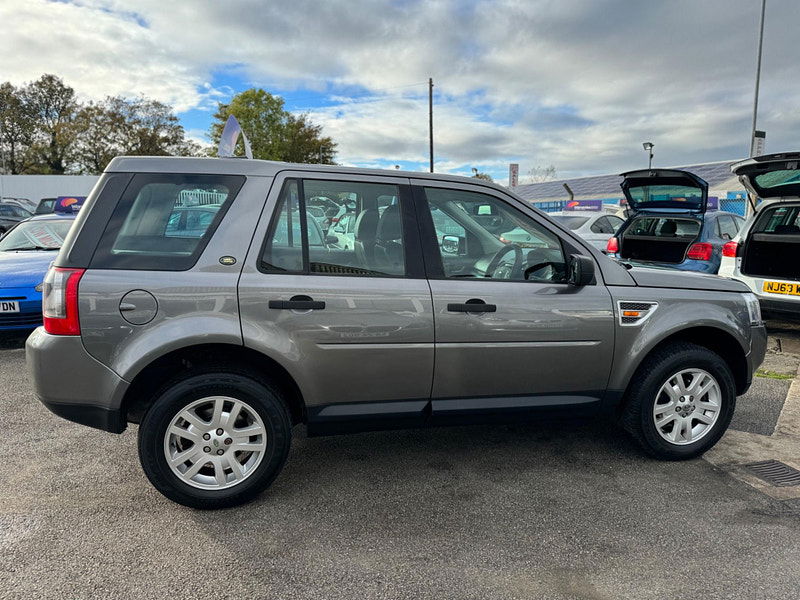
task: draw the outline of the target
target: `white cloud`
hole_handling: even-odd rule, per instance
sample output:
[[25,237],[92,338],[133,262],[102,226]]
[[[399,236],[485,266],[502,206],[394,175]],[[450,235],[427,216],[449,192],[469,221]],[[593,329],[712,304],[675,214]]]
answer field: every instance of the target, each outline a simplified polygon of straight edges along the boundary
[[[655,141],[657,165],[740,157],[748,147],[758,9],[750,0],[678,0],[666,3],[617,0],[379,1],[375,0],[264,2],[257,0],[221,3],[209,0],[190,2],[83,0],[67,3],[38,0],[6,1],[0,5],[0,22],[11,24],[0,39],[0,74],[15,83],[37,78],[43,71],[56,73],[88,97],[144,94],[172,104],[179,110],[210,107],[233,91],[212,85],[215,70],[233,69],[251,83],[269,89],[339,91],[350,85],[374,91],[435,79],[437,167],[461,170],[474,166],[502,172],[510,159],[528,166],[554,163],[562,175],[622,170],[643,162],[642,140]],[[339,160],[352,165],[399,160],[427,165],[427,106],[420,87],[378,92],[372,101],[345,102],[311,113],[339,143]],[[795,0],[772,0],[768,5],[759,127],[768,130],[768,151],[796,149],[800,131],[797,99],[800,95],[795,34],[800,24],[800,10]]]

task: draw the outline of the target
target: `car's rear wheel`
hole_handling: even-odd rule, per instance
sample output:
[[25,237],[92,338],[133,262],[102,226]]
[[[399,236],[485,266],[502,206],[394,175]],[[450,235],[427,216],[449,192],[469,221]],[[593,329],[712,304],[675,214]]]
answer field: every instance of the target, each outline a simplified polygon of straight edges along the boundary
[[730,423],[735,407],[735,386],[729,366],[719,355],[704,347],[688,343],[675,343],[661,348],[646,358],[631,382],[628,392],[627,404],[623,416],[623,425],[640,443],[647,452],[656,457],[669,460],[681,460],[696,457],[711,448],[722,436]]
[[229,507],[247,502],[270,485],[285,463],[291,441],[291,422],[284,402],[279,393],[263,382],[241,374],[209,373],[189,376],[172,382],[163,388],[143,419],[139,429],[139,453],[142,466],[149,480],[163,494],[171,500],[190,507],[207,509]]

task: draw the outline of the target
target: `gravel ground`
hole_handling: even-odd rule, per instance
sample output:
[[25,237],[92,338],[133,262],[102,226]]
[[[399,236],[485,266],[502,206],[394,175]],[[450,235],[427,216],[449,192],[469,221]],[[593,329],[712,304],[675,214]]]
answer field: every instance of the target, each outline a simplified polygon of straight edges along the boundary
[[117,437],[57,419],[31,397],[20,350],[0,351],[0,413],[7,454],[0,467],[0,598],[460,598],[634,599],[665,598],[794,598],[800,585],[800,505],[778,502],[738,482],[702,460],[669,464],[646,459],[628,438],[609,425],[551,424],[447,428],[307,439],[298,427],[288,465],[271,489],[249,506],[211,513],[190,510],[170,503],[151,488],[137,465],[134,428]]

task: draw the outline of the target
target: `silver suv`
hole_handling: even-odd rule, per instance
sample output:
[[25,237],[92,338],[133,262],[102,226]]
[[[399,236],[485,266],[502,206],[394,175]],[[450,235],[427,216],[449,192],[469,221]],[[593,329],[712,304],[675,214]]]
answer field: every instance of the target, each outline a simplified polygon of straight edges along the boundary
[[[83,207],[43,285],[44,324],[27,340],[27,358],[38,397],[51,411],[67,419],[115,433],[138,422],[139,456],[148,478],[167,498],[192,507],[215,508],[244,503],[266,488],[284,467],[294,426],[304,423],[309,435],[505,418],[608,415],[619,422],[655,457],[674,460],[695,457],[714,445],[729,425],[737,396],[745,392],[765,352],[766,336],[755,297],[741,283],[712,276],[626,267],[499,186],[461,177],[231,159],[121,157],[112,161]],[[347,201],[356,215],[352,244],[339,244],[334,227],[324,233],[308,210],[310,198]],[[197,213],[191,227],[174,227],[185,215]]]

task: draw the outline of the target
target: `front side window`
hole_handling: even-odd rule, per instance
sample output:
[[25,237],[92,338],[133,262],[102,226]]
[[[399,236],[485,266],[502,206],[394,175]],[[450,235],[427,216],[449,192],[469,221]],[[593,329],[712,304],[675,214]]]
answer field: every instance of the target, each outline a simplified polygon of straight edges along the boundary
[[566,280],[566,269],[564,252],[559,238],[533,219],[497,198],[480,193],[434,188],[425,188],[427,205],[432,218],[444,275],[449,278],[497,279],[548,282],[562,282]]
[[304,180],[286,180],[281,192],[260,259],[260,269],[267,272],[298,272],[361,276],[403,276],[406,272],[401,209],[398,186],[386,184],[308,179]]
[[186,270],[193,266],[245,180],[242,176],[159,174],[135,175],[117,205],[108,223],[92,260],[92,266],[96,268],[110,268],[156,270]]

